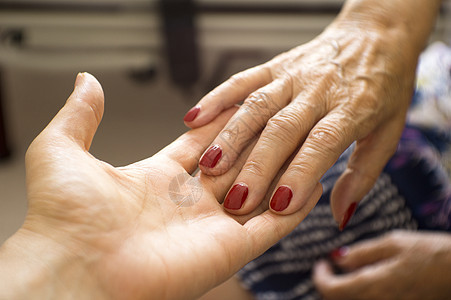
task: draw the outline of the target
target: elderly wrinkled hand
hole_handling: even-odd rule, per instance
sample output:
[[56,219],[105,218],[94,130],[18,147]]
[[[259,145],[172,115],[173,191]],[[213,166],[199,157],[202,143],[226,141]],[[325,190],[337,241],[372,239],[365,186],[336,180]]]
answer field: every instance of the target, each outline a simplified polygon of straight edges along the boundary
[[[280,55],[266,63],[234,75],[203,98],[185,117],[185,123],[193,128],[206,124],[220,112],[244,100],[243,104],[200,159],[200,168],[205,174],[218,175],[227,171],[254,137],[259,136],[258,141],[224,201],[224,207],[234,214],[247,214],[260,204],[274,177],[285,162],[290,161],[289,166],[276,185],[270,204],[272,210],[281,214],[290,214],[305,206],[320,184],[319,180],[343,152],[356,140],[356,145],[346,170],[337,182],[332,193],[331,204],[334,217],[342,229],[360,200],[371,188],[388,160],[396,149],[405,121],[406,112],[413,92],[416,62],[432,25],[440,1],[410,3],[399,1],[354,1],[350,0],[336,20],[319,36],[310,42]],[[403,14],[396,15],[401,9]],[[422,15],[421,21],[416,17]]]
[[409,299],[428,300],[451,299],[451,286],[449,281],[451,277],[451,236],[447,233],[395,231],[382,237],[362,242],[351,247],[338,249],[334,258],[334,263],[345,273],[341,274],[335,274],[330,263],[323,261],[316,264],[313,277],[317,288],[326,299],[331,300],[351,299],[372,300],[384,299],[388,300]]
[[288,217],[278,216],[265,209],[247,216],[232,216],[225,211],[217,200],[222,200],[243,162],[239,162],[221,177],[210,177],[203,174],[192,176],[201,155],[236,109],[227,110],[207,126],[190,131],[151,158],[123,167],[116,168],[92,156],[88,151],[103,114],[103,90],[93,76],[85,73],[78,75],[74,91],[64,106],[42,133],[33,141],[26,155],[27,185],[29,208],[25,222],[21,229],[0,248],[0,299],[40,298],[82,299],[190,299],[200,295],[226,279],[293,229],[307,215],[306,211]]

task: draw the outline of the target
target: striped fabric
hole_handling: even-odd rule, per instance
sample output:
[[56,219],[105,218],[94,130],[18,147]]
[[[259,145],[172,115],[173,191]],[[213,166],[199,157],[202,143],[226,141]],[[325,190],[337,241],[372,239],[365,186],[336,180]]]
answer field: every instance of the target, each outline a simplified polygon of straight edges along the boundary
[[370,238],[396,228],[415,230],[418,224],[413,218],[404,198],[400,196],[396,187],[387,174],[382,174],[371,191],[360,203],[354,215],[343,232],[339,231],[336,223],[332,216],[329,204],[329,197],[331,188],[338,177],[345,168],[350,153],[348,149],[337,163],[323,178],[322,183],[325,191],[318,204],[301,224],[290,234],[260,257],[245,266],[238,274],[244,287],[252,291],[257,299],[265,300],[276,299],[321,299],[315,289],[311,280],[311,270],[314,262],[320,258],[327,257],[330,252],[338,247],[351,244],[358,240]]

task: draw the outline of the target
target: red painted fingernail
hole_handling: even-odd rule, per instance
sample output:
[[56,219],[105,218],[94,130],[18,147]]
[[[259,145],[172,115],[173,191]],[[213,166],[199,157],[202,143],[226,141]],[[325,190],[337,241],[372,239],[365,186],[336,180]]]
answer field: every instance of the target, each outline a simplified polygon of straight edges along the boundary
[[186,114],[183,119],[186,122],[192,122],[197,116],[200,110],[200,106],[198,105],[189,110]]
[[345,256],[349,253],[349,247],[345,246],[339,248],[334,250],[329,254],[331,259],[334,260],[339,260],[339,259],[344,257]]
[[273,196],[270,203],[271,208],[275,211],[282,211],[288,207],[292,198],[293,194],[292,190],[289,187],[285,186],[280,186],[276,191]]
[[342,221],[339,226],[339,230],[342,231],[345,227],[353,215],[357,207],[357,203],[356,202],[352,202],[354,203],[351,203],[344,216],[343,217]]
[[224,207],[228,208],[226,209],[236,210],[240,209],[242,206],[247,197],[248,193],[248,188],[245,184],[241,183],[240,183],[233,186],[227,195],[227,196],[224,202]]
[[222,150],[219,145],[213,145],[205,152],[200,161],[199,164],[205,167],[210,168],[214,168],[220,159],[222,155]]

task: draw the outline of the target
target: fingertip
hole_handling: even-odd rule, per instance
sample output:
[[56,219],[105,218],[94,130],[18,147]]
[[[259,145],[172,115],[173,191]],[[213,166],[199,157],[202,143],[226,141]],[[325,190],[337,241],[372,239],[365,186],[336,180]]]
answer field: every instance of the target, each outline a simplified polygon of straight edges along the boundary
[[76,77],[75,83],[74,86],[75,89],[80,88],[85,88],[89,87],[91,90],[95,90],[103,95],[103,90],[100,83],[99,82],[93,75],[87,72],[79,72]]
[[348,207],[343,216],[340,222],[339,226],[339,230],[342,231],[343,231],[346,226],[351,219],[355,212],[357,208],[357,204],[356,202],[352,202]]
[[223,204],[224,208],[228,211],[233,214],[237,213],[237,211],[239,215],[239,211],[242,207],[247,198],[249,191],[249,190],[248,186],[244,183],[237,183],[229,190]]
[[185,123],[189,128],[188,124],[192,123],[196,118],[198,116],[201,109],[201,106],[199,105],[195,105],[197,106],[192,107],[185,115],[183,119]]
[[322,258],[323,259],[320,259],[314,263],[314,269],[322,270],[326,270],[330,269],[331,271],[331,267],[329,263],[326,259]]
[[342,260],[349,254],[350,248],[347,246],[342,246],[330,252],[329,257],[336,263]]
[[207,175],[211,175],[211,170],[215,168],[219,161],[222,157],[223,152],[221,146],[217,144],[214,144],[208,148],[203,154],[200,159],[199,164],[199,166],[203,172],[207,174]]
[[85,76],[84,75],[85,72],[79,72],[76,77],[75,83],[74,84],[74,88],[76,88],[78,86],[82,85]]
[[199,161],[199,169],[205,174],[211,176],[217,176],[222,175],[226,173],[231,169],[238,159],[237,154],[230,154],[231,151],[229,147],[225,147],[218,143],[214,142],[202,155]]
[[97,79],[91,74],[86,72],[78,72],[75,82],[73,94],[68,98],[68,102],[75,100],[87,103],[91,108],[95,115],[98,125],[102,118],[104,111],[104,94],[103,89],[101,85]]
[[213,140],[224,126],[237,109],[235,108],[230,108],[221,113],[214,121],[207,125],[202,127],[190,130],[181,136],[175,141],[167,146],[157,154],[160,155],[165,155],[169,157],[174,161],[182,165],[184,169],[190,173],[192,173],[198,166],[200,170],[199,174],[209,175],[204,167],[199,165],[199,162],[206,149],[210,146]]
[[74,89],[72,93],[68,98],[65,104],[46,127],[33,142],[30,146],[26,156],[35,151],[36,145],[45,146],[61,149],[61,147],[67,150],[76,145],[85,150],[89,150],[92,140],[103,115],[103,91],[101,86],[95,77],[88,73],[78,73],[74,85]]
[[104,95],[103,90],[98,80],[91,74],[84,72],[77,74],[74,86],[74,90],[63,107],[51,123],[56,126],[57,131],[61,130],[64,135],[79,143],[84,149],[89,150],[91,144],[95,133],[104,113]]
[[226,110],[234,106],[224,108],[226,107],[210,107],[202,104],[198,104],[190,109],[185,115],[183,119],[185,125],[190,128],[195,129],[206,125],[210,123],[216,119],[220,114]]
[[[290,204],[293,197],[293,192],[290,186],[282,185],[277,188],[272,197],[270,203],[270,209],[276,213],[283,213]],[[286,211],[285,214],[287,213]]]
[[270,203],[270,208],[274,213],[283,215],[287,215],[292,214],[300,210],[303,210],[306,216],[316,204],[323,192],[323,187],[319,181],[315,186],[311,192],[299,191],[294,190],[290,185],[281,185],[277,188],[272,197]]
[[317,289],[324,298],[328,300],[328,296],[333,295],[334,276],[333,269],[330,263],[324,259],[320,259],[320,260],[316,262],[313,266],[312,273],[312,278],[313,282]]
[[333,275],[333,270],[331,264],[325,259],[321,259],[314,263],[313,268],[313,281],[317,284],[321,284],[326,280]]
[[349,159],[346,170],[341,175],[336,182],[332,191],[330,200],[333,216],[339,225],[341,231],[346,224],[348,217],[352,214],[355,204],[360,202],[364,197],[373,187],[388,160],[396,150],[400,134],[401,134],[403,123],[399,127],[398,120],[394,120],[375,131],[362,140],[357,141],[355,149]]
[[339,178],[332,189],[330,200],[332,214],[339,227],[340,230],[343,230],[356,210],[357,205],[374,184],[374,182],[367,177],[362,176],[355,170],[347,168]]
[[205,125],[210,123],[224,111],[229,108],[233,106],[233,104],[229,105],[224,105],[223,101],[219,99],[217,94],[213,91],[212,91],[206,95],[193,107],[188,110],[183,119],[186,126],[190,128],[197,128]]

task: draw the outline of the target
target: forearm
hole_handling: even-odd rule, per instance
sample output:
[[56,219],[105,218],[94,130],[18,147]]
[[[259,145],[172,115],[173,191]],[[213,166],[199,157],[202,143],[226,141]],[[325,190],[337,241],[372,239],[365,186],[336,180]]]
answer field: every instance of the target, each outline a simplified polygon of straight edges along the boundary
[[88,266],[78,253],[70,253],[64,249],[62,245],[45,237],[30,233],[25,230],[20,230],[0,247],[0,299],[83,299],[86,295],[90,298],[101,299],[106,298],[98,292],[100,290],[95,279],[95,274],[90,274]]

